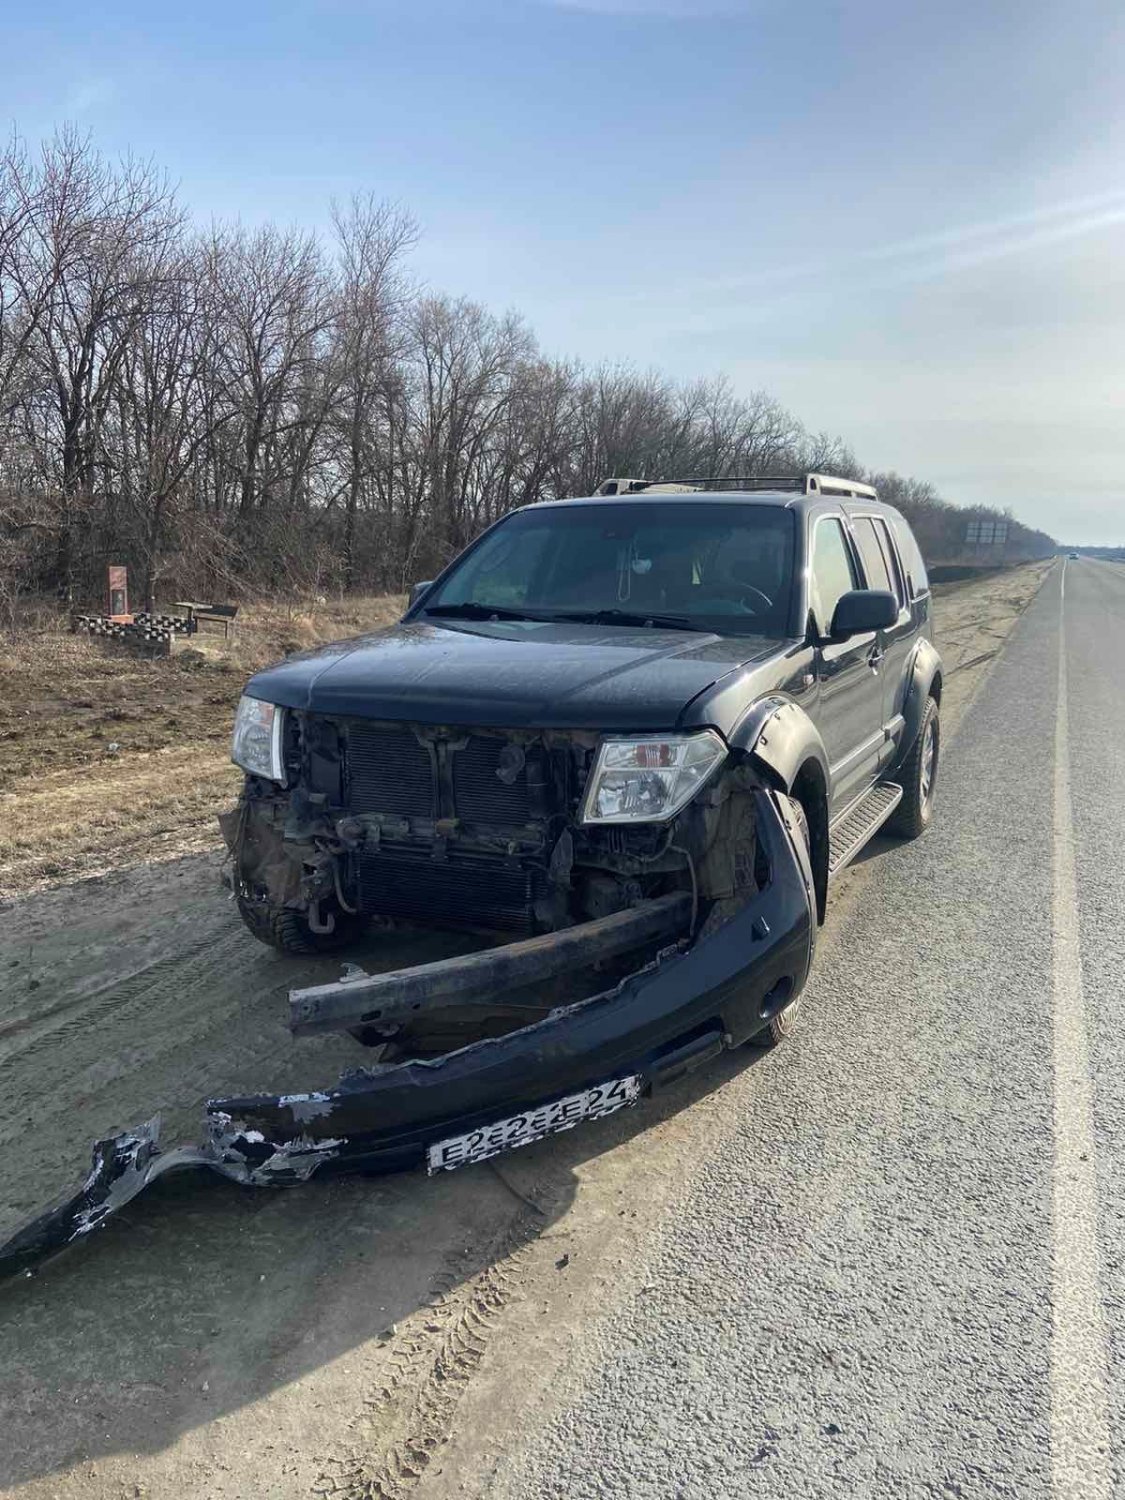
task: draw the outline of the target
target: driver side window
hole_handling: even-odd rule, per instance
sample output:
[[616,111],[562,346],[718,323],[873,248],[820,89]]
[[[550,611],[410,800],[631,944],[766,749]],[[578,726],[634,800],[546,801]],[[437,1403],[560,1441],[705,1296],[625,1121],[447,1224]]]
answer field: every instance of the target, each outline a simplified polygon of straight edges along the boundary
[[819,634],[823,637],[828,635],[833,614],[840,597],[858,586],[851,555],[840,522],[832,517],[819,520],[815,528],[811,572],[811,607]]

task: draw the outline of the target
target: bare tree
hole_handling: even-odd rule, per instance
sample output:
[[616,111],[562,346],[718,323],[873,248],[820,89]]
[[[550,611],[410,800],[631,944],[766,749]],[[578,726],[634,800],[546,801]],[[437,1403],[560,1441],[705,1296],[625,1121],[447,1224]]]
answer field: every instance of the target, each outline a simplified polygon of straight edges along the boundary
[[251,233],[239,228],[215,235],[208,255],[212,294],[219,321],[217,366],[228,398],[234,407],[234,424],[228,456],[235,468],[238,516],[244,535],[252,535],[254,514],[293,494],[295,477],[287,461],[297,456],[302,467],[296,477],[297,489],[307,476],[308,446],[284,441],[295,430],[323,420],[323,404],[308,399],[318,384],[319,367],[335,311],[320,249],[314,237],[267,226]]
[[0,158],[0,421],[3,431],[16,406],[28,397],[32,373],[27,356],[29,345],[37,334],[54,289],[56,266],[39,266],[29,261],[28,249],[35,237],[35,226],[44,209],[40,178],[28,157],[25,145],[14,134]]
[[135,547],[142,565],[142,591],[146,609],[155,609],[156,588],[164,570],[170,529],[188,505],[188,476],[204,443],[212,442],[235,413],[229,402],[206,399],[217,361],[218,329],[212,300],[195,244],[188,244],[177,264],[168,268],[167,280],[124,350],[115,385],[115,440],[109,467],[114,483],[135,517]]
[[535,354],[534,340],[523,322],[512,314],[498,319],[474,302],[426,296],[418,303],[412,322],[413,407],[410,458],[415,468],[415,491],[424,498],[440,557],[458,551],[479,528],[481,509],[480,478],[490,445],[498,434],[514,392],[516,375]]
[[61,595],[69,601],[74,593],[77,531],[95,496],[101,456],[101,434],[121,365],[139,323],[165,292],[183,221],[169,185],[148,164],[127,160],[114,169],[85,139],[68,130],[44,147],[34,212],[28,213],[16,278],[18,315],[34,324],[26,345],[28,359],[43,381],[45,414],[49,411],[57,501],[54,523],[57,539],[56,571]]
[[407,346],[403,320],[413,292],[401,266],[404,256],[418,238],[414,220],[397,206],[365,196],[354,196],[346,208],[334,203],[332,211],[339,261],[338,303],[333,356],[336,378],[331,420],[336,439],[335,462],[343,505],[341,588],[351,589],[357,581],[357,525],[361,510],[370,500],[379,473],[384,475],[381,499],[385,511],[394,511],[395,487],[386,417],[394,408],[393,399],[401,379],[398,366]]

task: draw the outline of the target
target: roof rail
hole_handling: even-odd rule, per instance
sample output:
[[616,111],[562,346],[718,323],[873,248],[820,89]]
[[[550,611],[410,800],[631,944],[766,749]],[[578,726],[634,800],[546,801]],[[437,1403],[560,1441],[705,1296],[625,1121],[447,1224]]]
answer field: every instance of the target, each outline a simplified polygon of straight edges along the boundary
[[647,491],[664,492],[696,492],[701,486],[693,481],[669,480],[646,480],[622,477],[608,479],[602,482],[594,492],[596,496],[602,497],[623,496]]
[[769,491],[778,490],[804,494],[821,494],[827,497],[878,499],[877,491],[871,486],[850,479],[815,473],[802,475],[774,475],[695,477],[653,480],[629,478],[613,478],[605,480],[594,493],[598,496],[619,496],[649,492],[699,492],[732,489],[746,491]]
[[863,498],[878,500],[877,490],[872,486],[849,479],[835,476],[819,474],[808,474],[806,478],[807,486],[806,493],[820,493],[827,496],[838,497]]

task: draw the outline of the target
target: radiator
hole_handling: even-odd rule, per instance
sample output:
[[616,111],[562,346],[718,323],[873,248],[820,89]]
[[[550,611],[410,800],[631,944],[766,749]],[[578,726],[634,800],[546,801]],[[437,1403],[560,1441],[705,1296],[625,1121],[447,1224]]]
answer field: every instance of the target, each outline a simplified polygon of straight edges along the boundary
[[447,859],[404,856],[387,852],[361,856],[358,861],[360,910],[366,915],[382,915],[454,927],[487,928],[529,934],[533,929],[533,910],[538,880],[536,872],[502,860]]
[[433,750],[421,741],[408,729],[353,722],[349,727],[347,737],[347,798],[349,810],[359,813],[382,813],[431,819],[438,816],[436,765]]
[[[535,745],[527,750],[527,761],[513,778],[502,780],[498,775],[502,755],[509,743],[499,736],[472,735],[464,742],[454,739],[442,745],[421,741],[408,727],[388,726],[352,721],[347,731],[347,806],[353,813],[379,813],[427,819],[455,817],[465,823],[517,827],[532,821],[528,772],[541,783],[546,773],[543,751]],[[438,768],[440,755],[446,759],[452,787],[451,805],[441,806]]]

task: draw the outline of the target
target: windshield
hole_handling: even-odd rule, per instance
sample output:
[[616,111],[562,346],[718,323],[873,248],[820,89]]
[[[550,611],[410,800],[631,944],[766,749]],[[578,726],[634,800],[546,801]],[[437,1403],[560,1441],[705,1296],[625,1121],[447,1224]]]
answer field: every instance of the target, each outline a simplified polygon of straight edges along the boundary
[[587,619],[600,623],[641,624],[779,637],[786,635],[793,579],[794,517],[784,506],[629,501],[517,512],[484,538],[425,599],[424,615],[469,616],[495,610],[500,618]]

